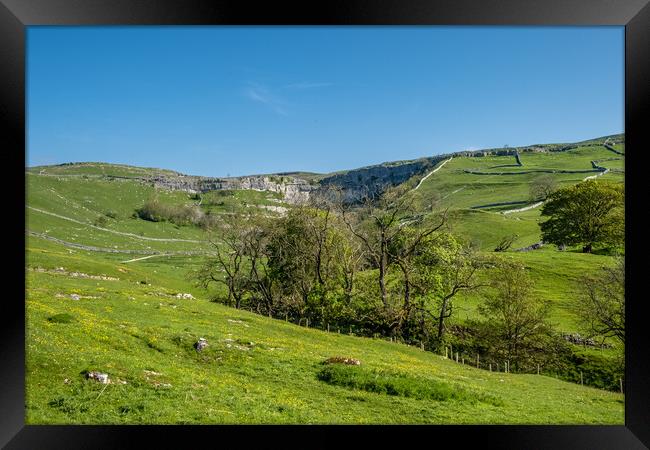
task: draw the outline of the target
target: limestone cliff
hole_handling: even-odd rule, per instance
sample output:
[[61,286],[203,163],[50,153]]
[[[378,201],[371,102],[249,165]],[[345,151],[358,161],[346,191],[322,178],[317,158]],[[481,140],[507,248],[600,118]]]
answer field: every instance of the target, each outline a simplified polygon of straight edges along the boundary
[[193,193],[201,192],[202,193],[214,190],[234,190],[245,189],[276,192],[282,194],[287,203],[299,203],[309,198],[309,193],[317,188],[306,181],[295,177],[266,175],[225,178],[218,178],[180,175],[176,176],[162,176],[159,175],[142,180],[150,183],[159,188],[174,190],[180,190]]

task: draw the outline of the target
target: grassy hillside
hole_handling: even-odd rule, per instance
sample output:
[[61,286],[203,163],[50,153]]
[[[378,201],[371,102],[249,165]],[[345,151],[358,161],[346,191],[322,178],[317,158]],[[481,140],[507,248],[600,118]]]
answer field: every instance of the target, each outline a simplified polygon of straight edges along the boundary
[[[517,165],[515,156],[456,157],[448,162],[438,171],[427,179],[418,187],[417,192],[422,197],[438,201],[441,208],[486,208],[493,211],[487,205],[504,202],[521,202],[523,207],[529,203],[529,184],[541,175],[550,174],[559,186],[575,184],[596,173],[552,173],[559,170],[572,171],[593,171],[591,161],[609,159],[602,162],[603,167],[623,168],[622,157],[618,158],[603,146],[588,146],[561,152],[547,152],[543,153],[525,152],[520,155],[522,166]],[[622,173],[606,173],[602,178],[622,181]]]
[[[519,260],[526,265],[535,284],[535,292],[542,299],[550,300],[554,306],[551,313],[551,320],[563,331],[585,333],[578,325],[575,317],[568,307],[569,303],[578,294],[580,277],[587,273],[595,273],[599,268],[613,264],[613,256],[593,254],[585,255],[576,248],[561,252],[551,245],[532,252],[518,252],[512,251],[541,241],[539,223],[545,219],[541,216],[539,207],[520,212],[501,214],[506,211],[532,205],[529,195],[530,183],[542,174],[551,176],[560,187],[575,184],[595,173],[548,173],[554,170],[592,170],[591,160],[611,170],[597,179],[624,182],[624,157],[610,151],[601,145],[606,137],[584,142],[590,145],[559,152],[520,152],[521,167],[513,156],[455,157],[422,182],[418,188],[408,194],[420,197],[423,205],[437,204],[438,209],[449,208],[449,229],[486,252],[491,252],[504,237],[516,234],[517,238],[513,243],[508,255]],[[457,304],[460,310],[460,319],[478,317],[477,307],[481,300],[477,294],[460,294]],[[489,173],[485,175],[473,174],[466,171],[476,171]],[[486,205],[517,202],[513,204],[492,206]],[[624,144],[616,144],[615,149],[624,148]],[[533,173],[515,174],[531,170]]]
[[[182,278],[183,269],[192,268],[198,261],[194,258],[151,259],[132,265],[120,263],[118,257],[85,252],[68,253],[64,248],[30,239],[28,265],[51,270],[62,266],[68,273],[76,270],[120,279],[107,280],[85,279],[55,272],[28,271],[27,324],[27,423],[444,423],[583,423],[606,424],[623,423],[622,395],[559,381],[544,375],[520,375],[491,372],[456,363],[434,354],[399,344],[331,332],[310,329],[209,303]],[[337,355],[358,358],[363,365],[349,368],[354,376],[372,373],[375,380],[391,383],[397,378],[402,385],[434,387],[443,394],[441,400],[373,392],[319,381],[323,359]],[[105,385],[85,379],[83,372],[95,370],[107,373],[113,383]],[[191,347],[201,336],[210,344],[201,354]],[[193,292],[197,299],[176,299],[177,292]],[[71,294],[82,296],[76,301]]]
[[[348,330],[317,331],[208,302],[208,293],[195,286],[188,275],[200,267],[211,250],[201,227],[143,220],[133,212],[154,196],[167,205],[194,205],[206,213],[218,215],[244,211],[267,215],[279,215],[287,205],[275,193],[251,191],[218,191],[197,197],[184,192],[159,190],[140,182],[110,176],[131,178],[176,172],[97,163],[30,168],[27,172],[27,297],[27,423],[570,423],[623,424],[623,395],[561,381],[546,375],[507,374],[462,365],[422,350],[382,340],[348,336]],[[528,205],[528,184],[546,170],[590,170],[593,159],[613,170],[601,178],[623,181],[624,159],[595,142],[591,145],[557,153],[522,153],[520,167],[513,156],[455,157],[408,195],[419,195],[425,206],[434,202],[450,210],[450,230],[489,253],[504,235],[518,234],[513,249],[540,241],[539,208],[503,215],[503,211]],[[506,253],[527,265],[539,297],[552,301],[551,319],[562,332],[582,332],[567,304],[576,294],[579,277],[614,262],[612,256],[563,251],[547,246],[538,251]],[[477,317],[478,294],[462,294],[456,301],[456,323]],[[326,369],[321,361],[336,355],[361,359],[361,366]],[[593,173],[552,173],[559,185],[575,184]],[[85,371],[107,372],[113,383],[106,385],[84,378]],[[191,347],[202,336],[210,345],[200,354]],[[488,207],[484,205],[507,202],[522,203]],[[528,170],[536,173],[498,175]],[[185,292],[195,299],[176,297]],[[466,171],[491,172],[484,176]],[[463,355],[469,363],[476,355]]]

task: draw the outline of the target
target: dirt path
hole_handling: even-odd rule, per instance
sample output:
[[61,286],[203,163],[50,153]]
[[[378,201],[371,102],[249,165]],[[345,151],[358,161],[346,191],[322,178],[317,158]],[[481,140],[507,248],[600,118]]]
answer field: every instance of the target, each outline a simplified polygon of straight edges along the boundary
[[103,231],[115,234],[127,236],[142,240],[164,242],[177,242],[200,243],[207,242],[205,241],[187,239],[167,238],[159,238],[147,237],[134,234],[135,233],[122,232],[101,227],[71,218],[37,208],[27,205],[26,207],[35,211],[69,221],[82,225]]
[[424,181],[434,173],[436,172],[452,159],[454,158],[452,157],[449,158],[441,163],[434,169],[421,179],[417,186],[413,189],[413,191],[417,190]]
[[136,258],[124,261],[121,261],[121,263],[127,263],[134,262],[151,258],[155,257],[164,256],[169,256],[169,254],[167,253],[161,253],[163,254],[150,255],[138,258]]
[[455,194],[465,189],[468,186],[463,186],[460,188],[455,190],[449,194],[448,194],[441,198],[441,200],[443,200],[454,194]]

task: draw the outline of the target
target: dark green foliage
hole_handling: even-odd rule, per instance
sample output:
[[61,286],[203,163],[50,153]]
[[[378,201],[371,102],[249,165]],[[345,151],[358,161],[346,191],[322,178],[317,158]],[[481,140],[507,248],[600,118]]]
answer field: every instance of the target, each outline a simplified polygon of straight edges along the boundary
[[197,224],[204,215],[195,205],[171,205],[163,203],[157,197],[153,197],[145,201],[144,205],[136,210],[138,217],[144,220],[156,222],[161,222],[168,221],[177,225]]
[[94,222],[95,227],[96,226],[103,227],[107,224],[107,220],[105,216],[101,215],[103,216],[98,216]]
[[423,400],[443,401],[454,400],[475,403],[479,401],[497,406],[503,405],[502,401],[495,397],[465,390],[447,383],[419,378],[396,372],[378,371],[355,366],[337,364],[325,366],[317,374],[318,379],[329,384],[338,386],[380,394],[405,397]]
[[56,323],[71,323],[75,321],[74,317],[70,314],[66,313],[60,313],[62,314],[57,314],[52,316],[47,319],[49,322]]
[[560,189],[552,193],[548,198],[541,211],[542,216],[548,216],[548,220],[540,224],[543,241],[558,245],[573,245],[582,244],[584,253],[590,253],[595,245],[614,246],[622,245],[624,238],[624,185],[590,180],[576,185]]
[[620,390],[620,382],[624,377],[623,361],[614,358],[585,353],[578,351],[568,357],[555,373],[560,378],[564,380],[580,384],[582,372],[582,384],[602,389],[605,389],[616,392]]

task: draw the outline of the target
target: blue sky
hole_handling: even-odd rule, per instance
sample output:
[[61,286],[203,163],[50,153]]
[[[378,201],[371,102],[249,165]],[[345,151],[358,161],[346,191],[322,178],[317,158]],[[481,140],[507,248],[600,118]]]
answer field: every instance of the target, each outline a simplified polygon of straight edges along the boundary
[[468,149],[575,141],[624,131],[624,27],[437,27],[29,27],[27,35],[27,166],[77,161],[101,161],[172,169],[195,175],[228,176],[298,170],[326,172]]

